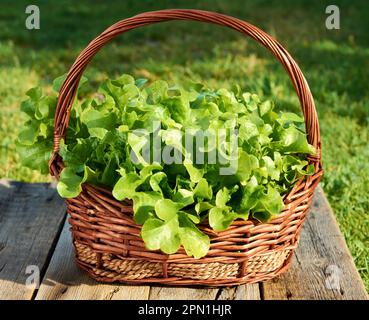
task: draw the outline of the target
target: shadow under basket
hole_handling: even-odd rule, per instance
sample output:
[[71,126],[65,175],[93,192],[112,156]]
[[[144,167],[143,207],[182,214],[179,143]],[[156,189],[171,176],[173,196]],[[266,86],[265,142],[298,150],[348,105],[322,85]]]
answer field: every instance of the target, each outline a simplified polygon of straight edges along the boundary
[[297,246],[301,228],[312,201],[314,191],[322,175],[319,125],[312,95],[305,79],[295,61],[281,45],[263,31],[248,23],[235,18],[212,12],[185,9],[177,10],[172,9],[145,13],[120,21],[106,30],[86,47],[77,58],[68,73],[59,93],[54,126],[54,149],[49,164],[51,174],[58,178],[64,166],[62,159],[58,153],[61,138],[65,138],[70,113],[81,75],[95,54],[108,42],[117,35],[132,29],[149,24],[172,20],[196,20],[226,26],[249,36],[259,42],[272,52],[285,68],[291,79],[301,104],[309,143],[315,147],[316,154],[308,158],[309,163],[314,165],[315,171],[313,175],[301,178],[284,198],[284,210],[268,223],[262,223],[252,220],[235,220],[228,229],[217,233],[207,225],[199,225],[200,229],[210,237],[211,245],[208,254],[199,260],[187,256],[182,247],[176,254],[168,255],[158,251],[150,251],[146,249],[140,236],[141,226],[134,223],[132,201],[116,201],[109,190],[85,184],[79,197],[67,200],[68,213],[78,264],[98,281],[143,284],[157,283],[171,285],[187,285],[226,286],[263,281],[274,277],[283,272],[289,267],[293,253]]

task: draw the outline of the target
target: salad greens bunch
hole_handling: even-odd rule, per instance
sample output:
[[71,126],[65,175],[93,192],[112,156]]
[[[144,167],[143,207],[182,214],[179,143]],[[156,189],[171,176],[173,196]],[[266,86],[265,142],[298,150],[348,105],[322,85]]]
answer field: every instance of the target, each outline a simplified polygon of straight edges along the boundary
[[[110,188],[116,200],[132,199],[135,221],[142,226],[141,235],[148,250],[160,250],[168,254],[175,253],[182,245],[188,255],[199,259],[207,254],[210,244],[208,236],[197,227],[201,223],[208,223],[214,231],[224,230],[236,219],[254,219],[264,222],[269,220],[283,210],[283,197],[302,176],[311,174],[315,171],[305,158],[315,150],[307,141],[302,118],[294,113],[275,113],[272,101],[262,101],[256,94],[244,93],[238,88],[213,90],[196,83],[170,87],[167,82],[159,80],[147,85],[144,79],[135,79],[129,75],[124,75],[117,79],[105,81],[94,96],[76,99],[71,114],[66,140],[61,140],[60,153],[65,165],[56,188],[62,197],[69,198],[77,197],[82,190],[82,183],[88,183]],[[56,94],[45,95],[39,87],[27,91],[28,99],[22,103],[21,108],[29,118],[19,135],[18,143],[24,165],[45,173],[49,172],[47,164],[53,147],[53,125],[57,98]],[[210,129],[213,134],[203,137],[202,144],[196,140],[192,150],[188,150],[184,138]],[[157,151],[171,161],[156,160],[151,156],[144,156],[144,150]],[[57,93],[63,78],[55,79],[53,88]],[[225,174],[221,174],[222,168],[231,169]],[[236,143],[230,141],[232,135],[236,137]],[[87,82],[83,77],[80,86]],[[215,161],[211,154],[216,151]]]

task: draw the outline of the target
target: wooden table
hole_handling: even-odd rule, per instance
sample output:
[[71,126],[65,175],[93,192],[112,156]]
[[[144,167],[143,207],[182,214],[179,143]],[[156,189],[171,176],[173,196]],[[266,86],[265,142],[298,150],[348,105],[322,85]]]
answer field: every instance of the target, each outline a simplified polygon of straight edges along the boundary
[[[239,300],[252,299],[256,300],[285,299],[368,299],[366,291],[351,257],[343,237],[321,188],[317,189],[313,205],[303,229],[299,246],[294,258],[293,265],[289,271],[276,279],[262,283],[226,288],[187,288],[179,287],[115,285],[98,283],[91,279],[74,264],[74,251],[71,241],[64,202],[58,195],[53,184],[27,184],[0,179],[0,299],[107,299],[182,299]],[[37,279],[37,270],[39,270],[40,287],[35,289],[34,282],[26,285],[27,278]]]

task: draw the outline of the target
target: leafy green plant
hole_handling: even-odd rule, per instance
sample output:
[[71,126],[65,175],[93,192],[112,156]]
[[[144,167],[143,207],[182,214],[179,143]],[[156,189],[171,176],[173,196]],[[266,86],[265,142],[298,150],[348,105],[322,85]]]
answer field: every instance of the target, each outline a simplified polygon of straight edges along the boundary
[[[267,222],[283,209],[283,197],[302,176],[312,174],[315,169],[306,161],[306,155],[314,153],[313,147],[307,143],[302,118],[293,113],[275,113],[272,101],[261,101],[257,94],[243,93],[237,85],[231,92],[225,89],[213,90],[196,83],[188,83],[182,86],[171,86],[160,80],[146,86],[146,80],[124,75],[117,79],[105,81],[100,87],[96,96],[76,100],[72,110],[66,141],[61,141],[60,152],[65,164],[56,189],[62,197],[71,198],[78,196],[85,182],[110,188],[117,200],[129,199],[133,201],[134,218],[137,223],[143,225],[141,235],[148,250],[161,250],[168,254],[175,253],[182,244],[188,256],[203,257],[209,250],[209,237],[197,227],[202,223],[207,223],[216,231],[224,230],[236,219],[254,219]],[[21,108],[29,117],[18,139],[24,165],[45,173],[52,148],[53,118],[55,113],[56,95],[44,95],[38,87],[27,92],[29,99],[23,102]],[[56,93],[63,78],[59,78],[53,83]],[[203,132],[212,133],[203,136],[200,144],[195,138]],[[187,138],[194,139],[195,143],[188,149]],[[160,158],[152,156],[157,151]],[[84,78],[80,85],[86,83]]]

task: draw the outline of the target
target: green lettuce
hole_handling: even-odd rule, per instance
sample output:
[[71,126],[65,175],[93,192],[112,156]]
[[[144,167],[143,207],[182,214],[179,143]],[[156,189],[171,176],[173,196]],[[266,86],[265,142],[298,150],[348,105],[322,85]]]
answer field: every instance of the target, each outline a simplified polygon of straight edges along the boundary
[[[273,101],[264,101],[255,94],[241,92],[240,88],[230,91],[225,89],[213,90],[196,83],[186,83],[183,87],[170,85],[162,80],[147,84],[145,79],[135,79],[129,75],[124,75],[117,79],[103,82],[95,96],[81,98],[79,93],[72,110],[66,140],[61,141],[59,153],[64,161],[65,167],[61,173],[57,189],[62,198],[75,198],[81,193],[83,182],[110,188],[116,200],[132,199],[135,222],[142,225],[141,236],[148,250],[160,250],[167,254],[173,254],[182,246],[189,256],[200,258],[207,254],[210,245],[209,236],[200,230],[199,223],[207,223],[214,231],[222,231],[229,227],[235,219],[253,219],[263,222],[269,221],[283,210],[283,198],[302,176],[314,174],[314,167],[308,164],[307,155],[315,153],[314,148],[308,144],[300,116],[292,113],[275,112]],[[21,109],[28,117],[23,129],[19,134],[18,143],[24,165],[45,173],[53,146],[53,124],[57,99],[56,93],[45,95],[39,87],[27,91],[28,99],[22,103]],[[54,80],[55,93],[59,89],[64,77]],[[79,85],[86,85],[87,81],[84,77]],[[195,143],[188,145],[190,139],[195,139]],[[238,138],[232,142],[231,136]]]

